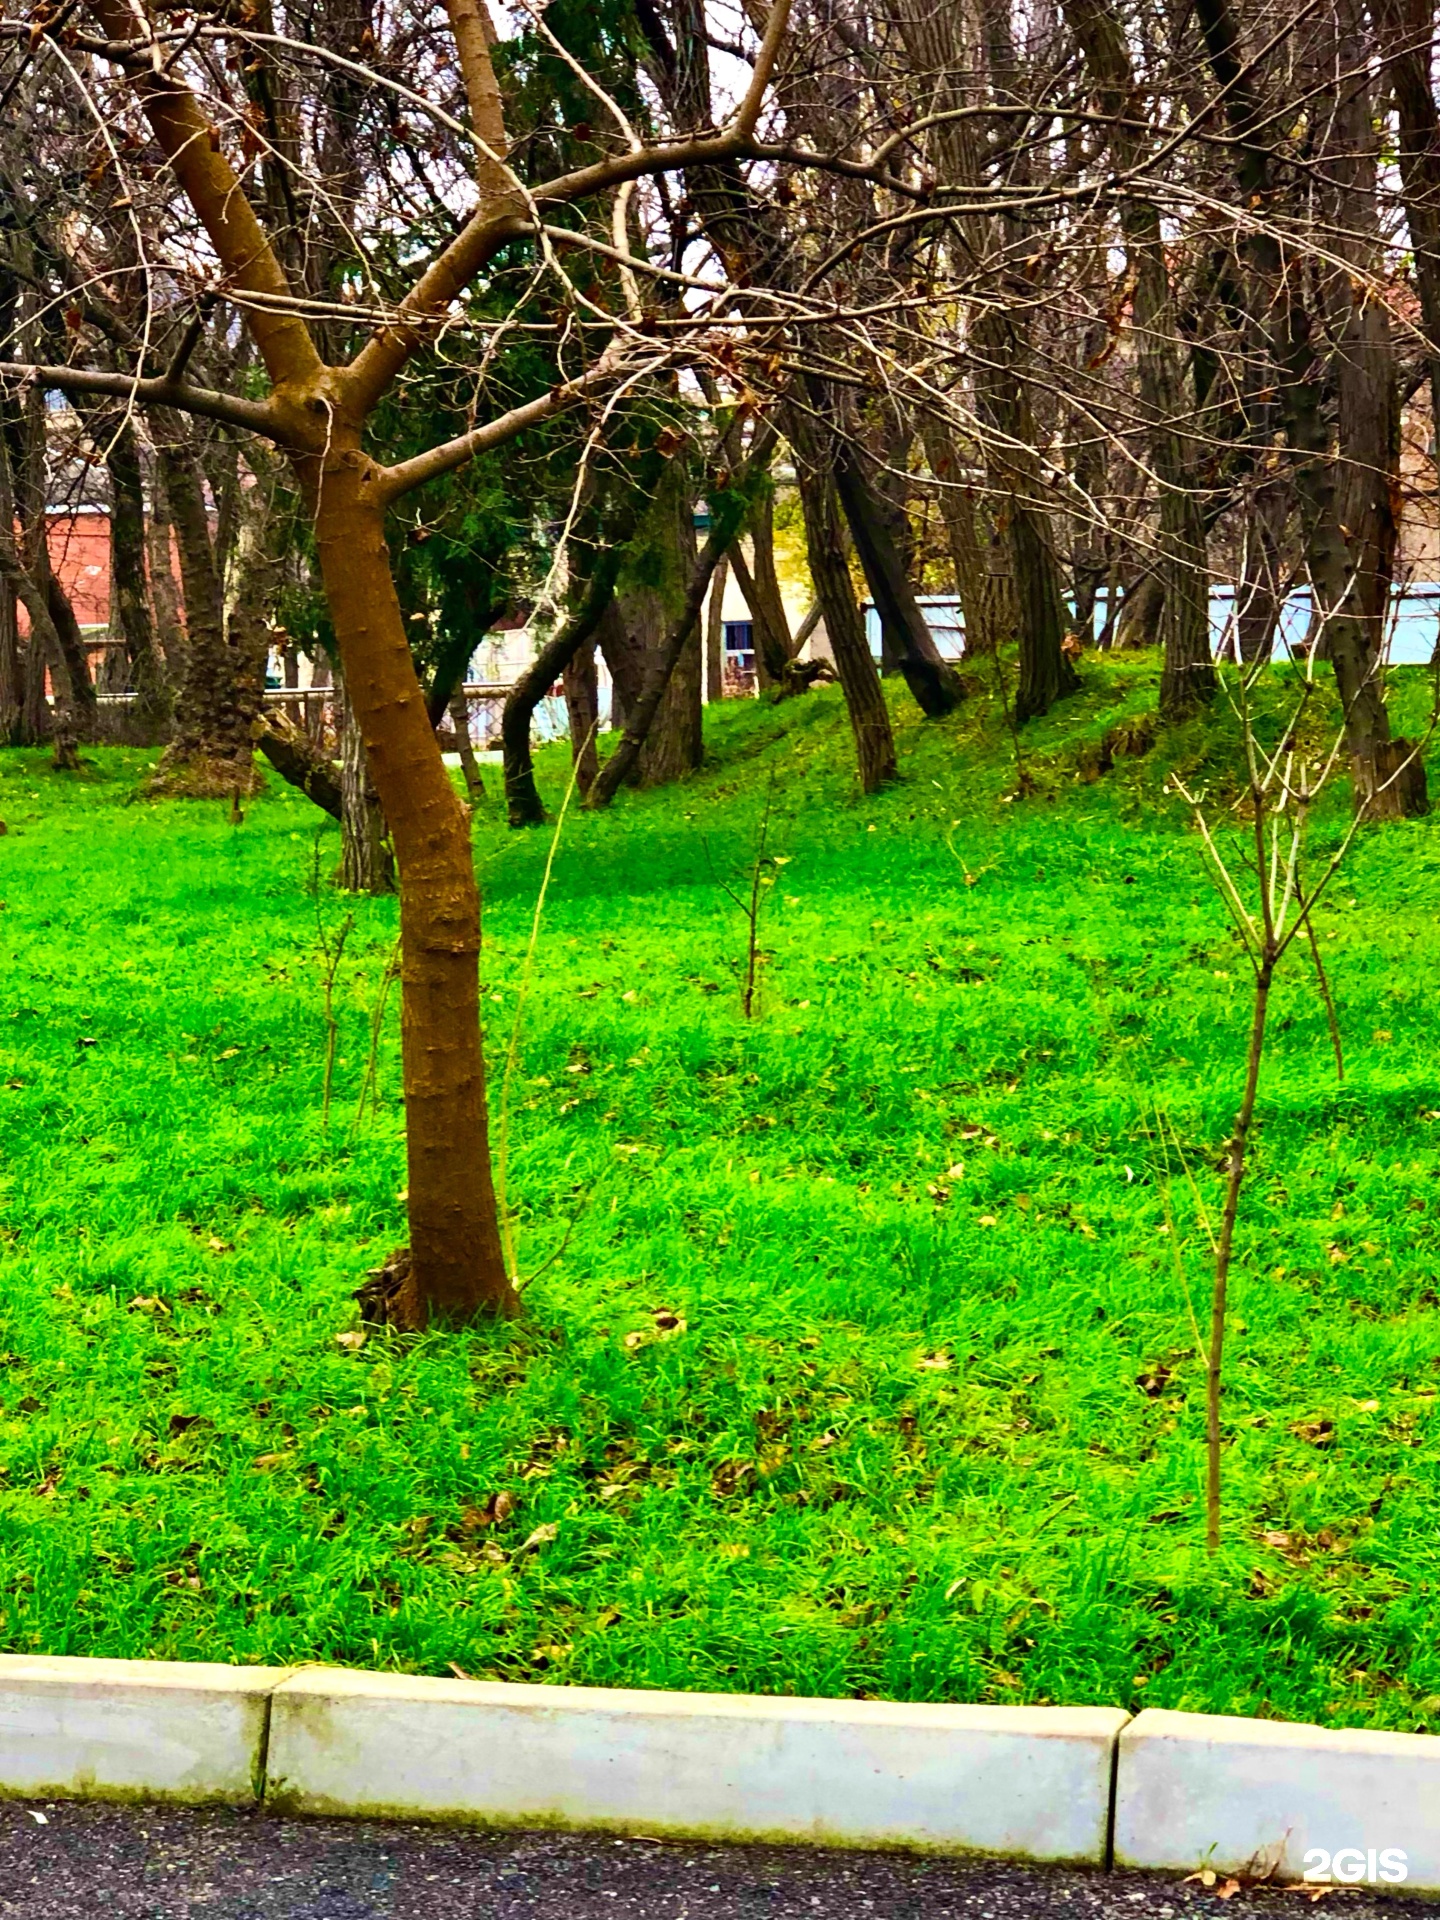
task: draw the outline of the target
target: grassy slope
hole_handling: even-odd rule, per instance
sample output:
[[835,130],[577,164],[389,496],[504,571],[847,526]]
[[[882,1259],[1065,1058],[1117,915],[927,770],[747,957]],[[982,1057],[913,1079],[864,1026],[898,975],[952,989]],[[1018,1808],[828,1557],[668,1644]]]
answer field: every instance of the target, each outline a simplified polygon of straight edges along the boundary
[[[107,752],[79,779],[51,774],[38,754],[0,759],[0,1485],[0,1645],[22,1650],[327,1661],[607,1683],[1003,1700],[1140,1702],[1408,1727],[1440,1725],[1437,1635],[1436,1001],[1432,969],[1440,845],[1427,822],[1366,835],[1321,921],[1350,1053],[1337,1089],[1321,1009],[1301,968],[1281,987],[1235,1293],[1226,1552],[1212,1569],[1198,1544],[1203,1394],[1183,1280],[1202,1299],[1205,1251],[1185,1179],[1166,1180],[1153,1117],[1159,1106],[1213,1204],[1247,1013],[1245,966],[1159,779],[1168,764],[1225,766],[1224,724],[1085,785],[1072,778],[1078,744],[1154,698],[1149,662],[1091,667],[1086,693],[1032,733],[1049,797],[1018,803],[983,700],[941,727],[899,717],[907,782],[871,804],[854,800],[837,696],[719,713],[704,777],[567,825],[523,1024],[508,1156],[531,1312],[518,1328],[341,1349],[353,1286],[403,1232],[394,1032],[381,1046],[381,1111],[348,1136],[394,904],[360,902],[336,998],[342,1026],[330,1139],[321,1130],[322,1011],[311,875],[314,810],[277,792],[235,830],[218,806],[127,804],[141,756]],[[512,835],[478,821],[495,1059],[510,1023],[548,835]],[[740,870],[773,770],[778,883],[769,910],[764,1015],[743,1023],[730,970],[744,932],[707,868]]]

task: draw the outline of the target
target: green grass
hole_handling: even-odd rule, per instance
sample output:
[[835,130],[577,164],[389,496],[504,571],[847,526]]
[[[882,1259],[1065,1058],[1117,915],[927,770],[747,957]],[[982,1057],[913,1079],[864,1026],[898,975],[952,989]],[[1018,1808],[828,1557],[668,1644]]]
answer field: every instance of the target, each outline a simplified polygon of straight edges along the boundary
[[[313,874],[316,812],[275,784],[237,829],[219,805],[133,801],[144,755],[107,750],[74,777],[23,751],[0,758],[0,1644],[19,1651],[337,1663],[589,1683],[968,1700],[1142,1703],[1400,1727],[1440,1727],[1440,1471],[1435,941],[1440,839],[1428,821],[1365,833],[1318,921],[1347,1039],[1347,1079],[1337,1086],[1322,1009],[1298,952],[1279,991],[1234,1280],[1224,1553],[1209,1564],[1201,1540],[1203,1384],[1186,1292],[1203,1312],[1207,1251],[1172,1135],[1213,1208],[1248,1020],[1247,970],[1162,775],[1181,765],[1223,792],[1235,742],[1224,715],[1089,783],[1074,771],[1113,720],[1154,703],[1153,661],[1091,666],[1085,691],[1028,735],[1043,794],[1014,803],[1001,728],[983,697],[938,726],[896,704],[906,781],[870,803],[857,800],[837,694],[714,715],[704,776],[566,825],[521,1034],[507,1167],[529,1312],[518,1326],[342,1347],[356,1285],[404,1235],[394,1006],[379,1049],[380,1110],[351,1130],[395,905],[319,896],[328,926],[356,914],[335,1000],[341,1027],[329,1137],[320,1120],[324,1027]],[[476,826],[495,1099],[548,835],[507,833],[491,804]],[[743,872],[772,775],[779,877],[766,908],[763,1012],[743,1022],[734,973],[745,930],[711,875]],[[542,785],[558,800],[564,752],[542,756]]]

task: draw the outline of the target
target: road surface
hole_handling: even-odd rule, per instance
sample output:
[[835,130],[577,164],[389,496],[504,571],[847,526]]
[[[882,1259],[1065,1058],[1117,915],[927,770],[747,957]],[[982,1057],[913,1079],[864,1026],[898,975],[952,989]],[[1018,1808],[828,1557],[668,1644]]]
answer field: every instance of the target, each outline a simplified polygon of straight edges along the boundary
[[[1150,1920],[1242,1920],[1242,1915],[1297,1920],[1315,1910],[1297,1891],[1245,1890],[1221,1904],[1214,1891],[1168,1879],[852,1852],[652,1842],[569,1835],[494,1833],[360,1822],[290,1820],[225,1810],[142,1809],[82,1803],[0,1803],[0,1915],[5,1920],[379,1920]],[[1414,1901],[1347,1890],[1324,1900],[1321,1920],[1397,1920],[1437,1911]]]

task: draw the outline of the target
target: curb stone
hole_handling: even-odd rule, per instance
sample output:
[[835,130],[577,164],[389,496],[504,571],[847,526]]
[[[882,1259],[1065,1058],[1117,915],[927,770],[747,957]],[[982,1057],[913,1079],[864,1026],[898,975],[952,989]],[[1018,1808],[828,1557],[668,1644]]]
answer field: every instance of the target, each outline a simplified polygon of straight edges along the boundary
[[1188,1873],[1196,1871],[1440,1894],[1440,1737],[1309,1726],[1147,1709],[984,1707],[554,1687],[443,1680],[325,1668],[292,1669],[0,1654],[0,1796],[215,1803],[313,1813],[916,1850]]
[[1186,1871],[1206,1866],[1222,1873],[1300,1881],[1310,1869],[1321,1883],[1440,1892],[1440,1738],[1146,1709],[1119,1734],[1113,1856],[1117,1866]]
[[1102,1864],[1106,1855],[1113,1747],[1127,1716],[1119,1709],[956,1706],[548,1687],[311,1669],[281,1683],[273,1695],[267,1796],[282,1810],[614,1830],[737,1839],[971,1852],[1046,1861]]
[[63,1798],[84,1796],[255,1806],[263,1796],[263,1766],[271,1696],[290,1669],[244,1668],[219,1664],[0,1655],[0,1794]]

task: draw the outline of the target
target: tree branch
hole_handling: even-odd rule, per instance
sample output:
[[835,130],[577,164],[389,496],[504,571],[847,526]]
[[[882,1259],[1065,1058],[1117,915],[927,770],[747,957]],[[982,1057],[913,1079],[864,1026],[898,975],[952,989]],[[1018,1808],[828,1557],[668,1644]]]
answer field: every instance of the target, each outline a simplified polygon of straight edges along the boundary
[[0,362],[0,374],[36,379],[43,388],[64,392],[113,396],[143,405],[163,405],[183,412],[217,420],[277,441],[280,437],[278,424],[269,402],[258,402],[172,381],[168,375],[138,379],[125,373],[16,362]]
[[468,433],[434,447],[406,461],[381,469],[375,485],[376,496],[386,507],[406,493],[462,465],[474,457],[507,443],[523,432],[584,399],[619,377],[620,369],[613,363],[607,365],[603,358],[585,374],[495,418]]

